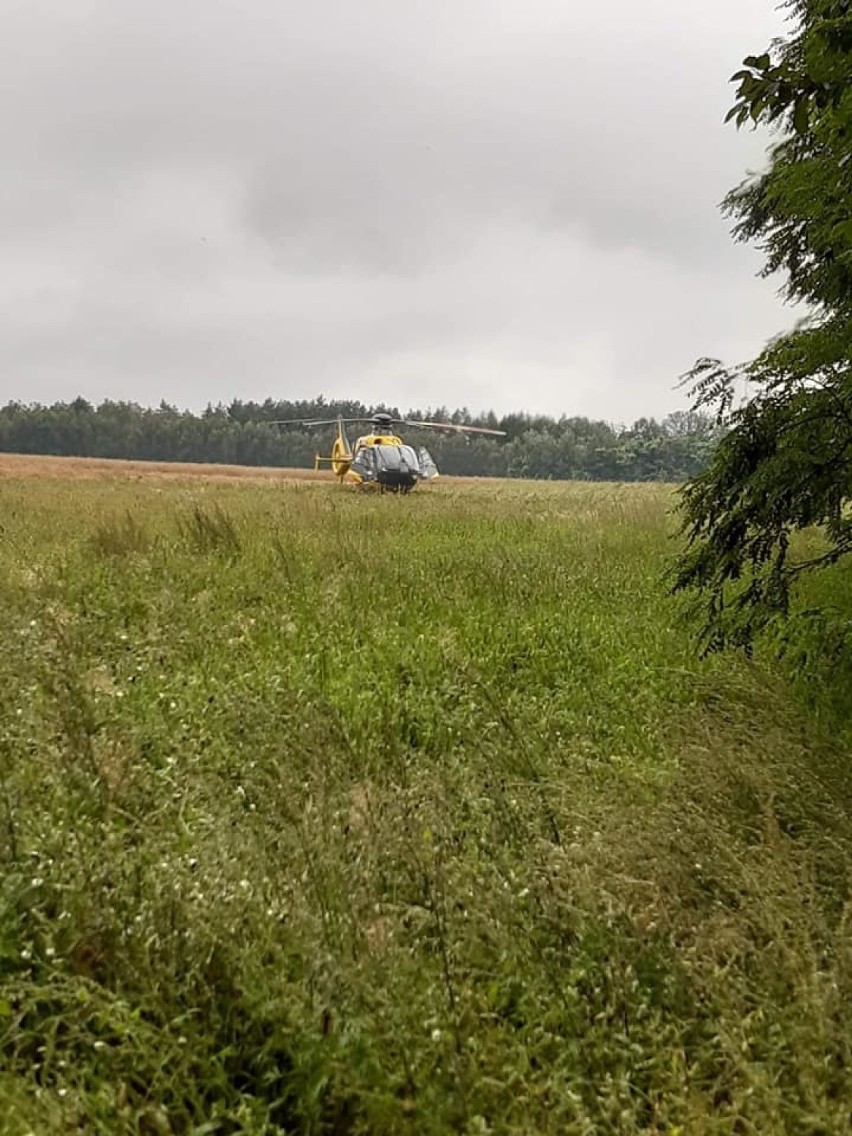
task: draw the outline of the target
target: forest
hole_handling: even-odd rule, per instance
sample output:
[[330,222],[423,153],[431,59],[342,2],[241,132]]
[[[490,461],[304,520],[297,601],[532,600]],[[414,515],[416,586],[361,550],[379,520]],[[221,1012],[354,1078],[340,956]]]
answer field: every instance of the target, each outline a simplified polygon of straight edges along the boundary
[[401,415],[398,407],[319,399],[299,401],[234,401],[227,405],[209,406],[199,414],[162,403],[156,409],[121,401],[105,401],[95,407],[83,398],[46,405],[11,402],[0,408],[0,452],[159,461],[216,463],[299,468],[312,467],[316,452],[327,452],[331,431],[273,425],[274,420],[357,417],[385,410],[397,417],[486,426],[505,431],[505,439],[468,438],[434,431],[405,430],[405,440],[428,447],[442,472],[449,475],[562,480],[682,482],[705,469],[720,435],[714,415],[679,410],[660,420],[642,417],[627,428],[583,417],[550,417],[517,413],[500,418],[493,414],[472,416],[465,410],[450,411],[447,407],[410,410]]

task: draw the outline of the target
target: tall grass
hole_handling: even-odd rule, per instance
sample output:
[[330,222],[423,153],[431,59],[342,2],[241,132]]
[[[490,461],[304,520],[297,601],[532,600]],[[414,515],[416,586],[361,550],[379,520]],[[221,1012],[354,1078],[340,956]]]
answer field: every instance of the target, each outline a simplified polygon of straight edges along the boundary
[[850,795],[843,697],[825,681],[805,691],[770,658],[697,661],[661,577],[671,545],[670,493],[654,487],[446,484],[405,499],[360,497],[321,485],[169,487],[43,481],[0,485],[0,857],[0,1132],[125,1133],[631,1133],[848,1132],[850,1119],[852,955],[849,946]]

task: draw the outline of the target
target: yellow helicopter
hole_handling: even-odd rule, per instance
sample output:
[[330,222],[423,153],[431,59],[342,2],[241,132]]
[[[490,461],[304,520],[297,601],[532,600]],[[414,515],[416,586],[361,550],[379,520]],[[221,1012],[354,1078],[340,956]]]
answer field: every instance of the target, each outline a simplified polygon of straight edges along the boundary
[[[375,488],[381,492],[408,493],[420,482],[438,477],[439,470],[427,449],[406,444],[394,431],[395,426],[441,430],[466,434],[505,436],[505,431],[487,428],[446,423],[396,419],[388,413],[378,412],[369,417],[316,420],[273,420],[270,424],[281,426],[300,426],[304,428],[316,428],[333,425],[337,430],[329,456],[315,455],[315,471],[329,465],[339,481],[364,488]],[[354,447],[349,442],[345,427],[355,423],[368,423],[372,431],[357,438]]]

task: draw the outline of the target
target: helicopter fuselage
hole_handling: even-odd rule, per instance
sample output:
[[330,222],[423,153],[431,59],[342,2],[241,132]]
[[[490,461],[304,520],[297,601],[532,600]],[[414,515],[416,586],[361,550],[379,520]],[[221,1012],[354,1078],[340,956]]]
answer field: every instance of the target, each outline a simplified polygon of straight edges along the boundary
[[397,435],[372,433],[358,438],[354,447],[352,461],[347,474],[347,479],[357,485],[373,485],[382,490],[405,493],[411,490],[422,477],[420,461],[414,448],[405,444]]
[[[399,493],[407,493],[422,481],[428,481],[438,475],[438,469],[428,451],[423,446],[417,449],[406,443],[389,428],[394,421],[389,414],[377,413],[372,420],[372,432],[359,437],[354,446],[350,446],[345,429],[346,419],[337,418],[337,434],[333,442],[330,456],[315,454],[315,469],[328,464],[340,481],[361,487]],[[420,423],[421,426],[434,427],[432,423]],[[331,424],[317,422],[308,425],[324,425]]]

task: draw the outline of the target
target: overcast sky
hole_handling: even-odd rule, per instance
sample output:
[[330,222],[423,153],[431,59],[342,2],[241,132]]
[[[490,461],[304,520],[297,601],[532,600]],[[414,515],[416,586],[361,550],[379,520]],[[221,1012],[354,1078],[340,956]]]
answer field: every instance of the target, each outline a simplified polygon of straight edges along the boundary
[[620,422],[685,406],[675,380],[700,354],[745,359],[791,320],[772,283],[758,280],[759,254],[733,243],[717,202],[762,160],[764,140],[721,124],[734,92],[727,80],[745,54],[760,51],[783,26],[772,0],[153,0],[0,0],[0,401],[123,398],[197,408],[220,400],[336,396],[422,408],[439,406],[590,415]]

